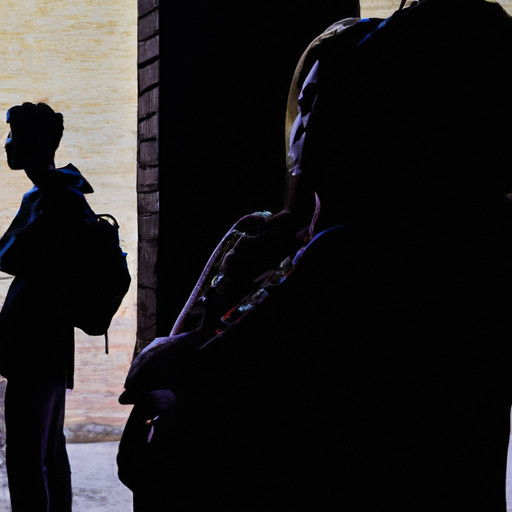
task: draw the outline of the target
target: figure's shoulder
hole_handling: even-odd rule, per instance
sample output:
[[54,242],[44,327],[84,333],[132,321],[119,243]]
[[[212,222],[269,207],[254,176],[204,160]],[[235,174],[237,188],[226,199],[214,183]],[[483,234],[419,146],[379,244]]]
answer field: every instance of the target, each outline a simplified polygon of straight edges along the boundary
[[55,173],[56,181],[66,186],[85,194],[93,193],[94,191],[92,186],[79,170],[73,164],[69,163],[66,166],[55,169]]
[[63,223],[65,224],[74,222],[78,218],[84,218],[91,210],[89,203],[83,193],[78,189],[62,183],[58,183],[51,187],[45,188],[38,199],[36,208],[40,214],[49,219],[60,219],[59,224]]

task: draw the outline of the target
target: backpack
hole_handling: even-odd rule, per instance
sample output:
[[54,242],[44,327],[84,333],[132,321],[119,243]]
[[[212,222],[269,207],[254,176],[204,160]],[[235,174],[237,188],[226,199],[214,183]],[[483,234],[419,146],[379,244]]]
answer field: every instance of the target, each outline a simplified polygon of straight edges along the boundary
[[106,345],[106,353],[108,353],[108,337],[107,332],[112,320],[129,288],[131,279],[127,264],[127,254],[120,248],[119,233],[119,225],[116,219],[110,214],[97,214],[90,210],[90,214],[81,229],[79,251],[76,261],[75,271],[72,276],[73,298],[73,325],[91,336],[105,335]]

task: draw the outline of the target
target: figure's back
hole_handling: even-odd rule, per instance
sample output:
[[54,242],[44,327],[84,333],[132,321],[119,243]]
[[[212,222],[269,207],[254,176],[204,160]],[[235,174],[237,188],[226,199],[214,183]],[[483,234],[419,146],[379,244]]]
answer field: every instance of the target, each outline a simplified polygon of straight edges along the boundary
[[512,45],[512,21],[498,5],[478,0],[446,2],[427,0],[396,15],[359,45],[346,49],[343,38],[331,39],[319,56],[317,104],[308,126],[303,155],[303,172],[315,175],[321,200],[337,206],[333,212],[353,233],[362,279],[360,292],[366,296],[367,335],[377,359],[375,378],[376,463],[381,500],[390,499],[395,510],[504,510],[505,490],[504,482],[511,397],[508,366],[511,353],[508,325],[511,298],[505,291],[511,275],[509,261],[512,254],[512,206],[504,195],[512,191],[512,173],[509,135],[504,129],[512,115],[506,78]]

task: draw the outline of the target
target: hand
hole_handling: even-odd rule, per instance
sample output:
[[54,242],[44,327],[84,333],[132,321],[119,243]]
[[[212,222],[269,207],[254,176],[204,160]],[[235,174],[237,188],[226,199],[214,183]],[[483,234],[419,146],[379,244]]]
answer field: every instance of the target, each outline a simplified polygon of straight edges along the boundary
[[196,351],[200,333],[193,330],[192,332],[166,337],[157,338],[141,351],[134,359],[129,369],[125,382],[125,390],[119,398],[119,402],[123,404],[135,403],[136,397],[140,394],[152,390],[172,388],[175,381],[179,379],[181,372],[186,371],[188,358]]

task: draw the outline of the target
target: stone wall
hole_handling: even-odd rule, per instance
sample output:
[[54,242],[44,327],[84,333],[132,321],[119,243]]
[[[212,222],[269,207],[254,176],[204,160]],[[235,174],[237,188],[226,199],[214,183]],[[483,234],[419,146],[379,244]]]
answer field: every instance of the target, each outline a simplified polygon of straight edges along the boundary
[[158,254],[159,212],[159,91],[160,64],[159,15],[159,0],[138,0],[138,90],[139,97],[138,110],[138,176],[137,183],[138,205],[138,267],[137,336],[135,352],[154,339],[156,331],[156,292],[157,284],[156,265]]

